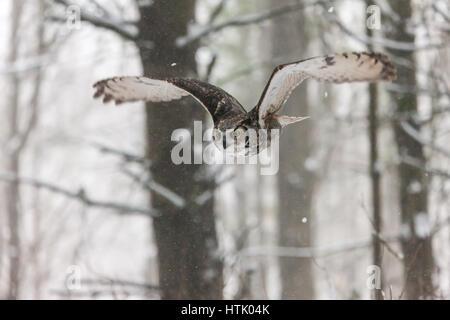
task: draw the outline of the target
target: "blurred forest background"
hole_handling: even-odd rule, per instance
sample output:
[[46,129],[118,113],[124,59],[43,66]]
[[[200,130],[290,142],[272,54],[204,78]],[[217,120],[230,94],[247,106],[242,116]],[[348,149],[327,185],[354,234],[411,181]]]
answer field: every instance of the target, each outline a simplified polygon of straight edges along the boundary
[[[446,299],[450,297],[450,77],[450,3],[445,0],[341,0],[337,1],[315,0],[0,0],[0,106],[2,114],[0,129],[0,299],[142,299]],[[400,74],[394,83],[376,85],[360,84],[328,85],[310,80],[303,83],[288,101],[284,114],[312,117],[284,132],[281,139],[279,174],[263,177],[257,165],[173,165],[170,159],[171,133],[176,128],[192,128],[194,118],[212,127],[208,114],[192,99],[162,104],[134,104],[115,108],[92,99],[94,81],[117,75],[187,76],[206,80],[227,90],[249,109],[255,105],[274,66],[320,54],[374,49],[389,54]]]

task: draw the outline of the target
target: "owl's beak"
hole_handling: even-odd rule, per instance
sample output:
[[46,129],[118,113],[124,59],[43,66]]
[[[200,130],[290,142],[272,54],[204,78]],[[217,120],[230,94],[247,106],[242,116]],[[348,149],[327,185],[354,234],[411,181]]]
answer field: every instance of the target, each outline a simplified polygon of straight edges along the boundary
[[288,125],[291,124],[305,120],[311,117],[307,116],[308,117],[294,117],[282,115],[277,115],[277,114],[273,116],[278,121],[282,128],[283,128]]

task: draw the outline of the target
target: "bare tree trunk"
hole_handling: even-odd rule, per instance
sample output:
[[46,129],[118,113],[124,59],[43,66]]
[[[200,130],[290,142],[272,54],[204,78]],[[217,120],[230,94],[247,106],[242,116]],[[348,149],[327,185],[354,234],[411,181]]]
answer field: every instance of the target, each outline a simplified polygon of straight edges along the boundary
[[[146,131],[148,151],[148,155],[152,162],[151,171],[154,179],[175,192],[186,200],[186,206],[180,209],[157,194],[151,193],[152,206],[160,212],[162,216],[153,220],[153,224],[159,257],[159,275],[162,298],[169,299],[222,299],[223,282],[222,277],[222,263],[217,253],[217,239],[216,235],[213,198],[200,205],[195,202],[196,197],[213,187],[213,179],[208,178],[203,165],[174,165],[171,159],[171,149],[174,144],[171,140],[172,130],[180,128],[192,128],[194,119],[200,120],[205,117],[204,109],[192,100],[186,99],[180,102],[154,104],[148,103],[146,107],[147,119]],[[189,23],[195,19],[195,0],[182,1],[167,0],[156,1],[150,6],[139,7],[141,18],[139,25],[140,31],[140,41],[151,41],[154,45],[154,49],[139,48],[145,74],[157,77],[184,76],[197,77],[197,67],[195,59],[197,43],[179,49],[175,44],[177,38],[186,34]]]
[[[19,232],[20,222],[20,204],[19,183],[16,181],[8,184],[5,188],[5,196],[9,233],[8,249],[9,263],[9,280],[8,299],[17,299],[19,295],[20,279],[20,272],[21,266],[20,261],[21,249]],[[16,73],[11,73],[10,80],[10,87],[7,110],[7,117],[9,125],[8,129],[6,145],[4,149],[6,152],[6,169],[11,173],[18,174],[20,170],[20,157],[18,120],[20,81]],[[16,60],[18,56],[19,38],[18,34],[23,4],[21,0],[12,1],[11,18],[11,30],[9,43],[10,49],[8,56],[8,63],[13,64]]]
[[[313,176],[311,172],[305,169],[305,162],[310,155],[311,147],[311,121],[305,121],[291,127],[282,134],[280,142],[280,169],[278,177],[279,193],[279,246],[300,247],[310,247],[312,239],[310,224],[313,184]],[[272,52],[274,57],[286,59],[300,59],[306,57],[308,40],[304,23],[305,17],[303,11],[298,14],[274,21],[272,40],[273,47]],[[282,284],[282,299],[314,299],[314,279],[312,269],[312,261],[308,258],[296,258],[284,257],[279,259]],[[282,113],[291,115],[304,116],[308,114],[308,104],[306,84],[302,84],[293,94],[284,107]],[[286,52],[294,53],[286,57]],[[274,5],[280,4],[275,0]]]
[[[369,157],[370,166],[369,168],[371,181],[372,207],[372,231],[377,234],[380,234],[382,226],[381,197],[381,175],[378,166],[378,120],[377,116],[378,102],[378,93],[376,84],[369,84],[369,131],[370,153]],[[373,249],[372,258],[373,264],[381,268],[382,266],[383,251],[382,244],[377,235],[373,235]],[[378,300],[382,300],[382,288],[374,290],[374,299]]]
[[[402,162],[398,168],[400,184],[400,200],[402,225],[404,229],[402,241],[402,249],[404,254],[405,286],[406,297],[410,299],[427,298],[434,296],[434,290],[432,278],[434,267],[431,238],[429,233],[420,231],[429,224],[428,201],[428,184],[426,175],[422,170],[408,165]],[[414,43],[415,35],[406,26],[412,15],[412,3],[407,0],[391,0],[390,4],[398,16],[399,20],[391,21],[392,30],[388,36],[394,40]],[[400,158],[407,156],[415,159],[425,164],[424,146],[414,139],[404,131],[400,122],[394,122],[394,129],[396,142]],[[420,131],[420,127],[414,119],[417,115],[418,105],[417,96],[409,93],[392,93],[392,99],[396,105],[396,118],[407,118],[406,123]],[[399,66],[398,82],[405,86],[416,87],[416,77],[414,68],[407,68]],[[410,51],[391,51],[398,57],[404,59],[414,65],[414,53]]]
[[[34,299],[40,299],[42,278],[40,258],[41,252],[41,215],[40,209],[38,205],[39,190],[34,190],[35,194],[33,222],[33,242],[30,249],[30,258],[32,266],[34,278]],[[30,104],[30,118],[25,132],[26,132],[27,137],[35,127],[38,121],[38,111],[40,103],[42,78],[43,76],[43,71],[41,68],[37,68],[34,73],[34,86]],[[44,42],[45,22],[45,15],[46,5],[44,1],[36,1],[36,18],[37,24],[36,31],[37,45],[35,55],[39,56],[43,55],[46,49],[46,46]]]
[[[370,152],[369,158],[370,166],[369,168],[371,181],[372,223],[373,233],[380,234],[382,226],[381,197],[381,175],[378,166],[378,120],[377,116],[378,102],[377,84],[369,84],[369,130]],[[373,234],[373,247],[372,258],[373,264],[381,268],[383,259],[383,248],[378,236]],[[374,299],[378,300],[382,300],[382,287],[379,289],[375,289],[374,295]]]
[[[382,226],[382,210],[381,187],[381,173],[378,164],[379,160],[378,153],[378,115],[378,85],[373,83],[374,84],[369,84],[369,112],[368,116],[369,124],[369,143],[370,147],[369,156],[369,170],[371,181],[372,220],[373,233],[380,234]],[[372,260],[373,264],[381,268],[383,259],[383,249],[382,244],[378,236],[373,235],[373,245]],[[383,299],[382,294],[382,283],[381,288],[374,290],[374,299],[379,300]],[[370,38],[374,35],[371,29],[367,28],[367,33]],[[369,1],[366,1],[367,6],[373,4]],[[373,50],[373,46],[369,46],[368,50]]]

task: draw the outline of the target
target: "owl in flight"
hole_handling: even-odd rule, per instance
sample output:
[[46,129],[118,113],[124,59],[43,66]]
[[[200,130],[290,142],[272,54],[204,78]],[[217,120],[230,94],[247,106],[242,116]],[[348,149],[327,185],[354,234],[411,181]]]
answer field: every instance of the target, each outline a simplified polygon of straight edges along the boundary
[[[254,154],[258,153],[270,144],[270,140],[273,136],[272,132],[278,132],[287,125],[304,120],[308,117],[294,117],[278,114],[294,89],[304,80],[309,78],[332,83],[339,83],[365,81],[371,82],[395,80],[397,75],[396,69],[385,54],[371,52],[352,52],[311,58],[277,66],[274,70],[256,106],[248,112],[243,107],[236,99],[222,89],[208,83],[193,79],[177,78],[171,78],[159,79],[139,76],[115,77],[99,81],[93,85],[96,90],[94,98],[103,97],[104,104],[114,99],[116,104],[139,101],[164,102],[176,100],[189,95],[198,101],[210,114],[214,122],[213,139],[217,147],[226,149],[231,145],[239,145],[238,150],[246,150],[245,154]],[[256,133],[256,139],[250,139],[250,132]]]

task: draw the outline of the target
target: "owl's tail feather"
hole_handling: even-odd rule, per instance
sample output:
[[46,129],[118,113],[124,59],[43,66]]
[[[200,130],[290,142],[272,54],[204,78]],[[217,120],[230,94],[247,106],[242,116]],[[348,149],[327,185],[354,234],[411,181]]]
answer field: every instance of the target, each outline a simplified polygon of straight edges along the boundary
[[294,117],[276,114],[275,114],[272,116],[276,119],[277,119],[281,126],[283,128],[288,125],[291,124],[305,120],[311,117],[307,116],[308,117]]

